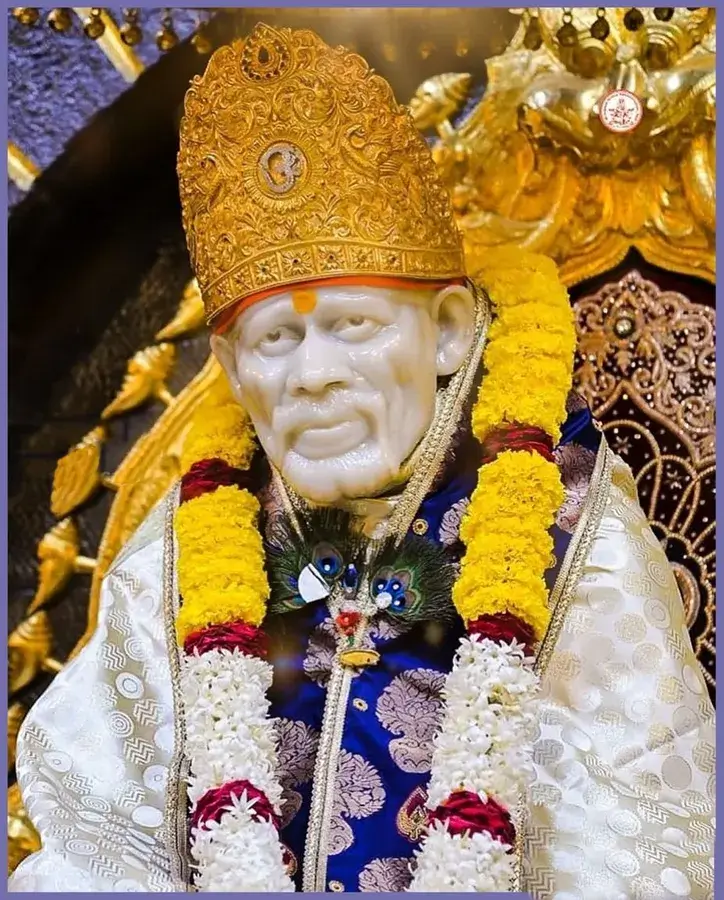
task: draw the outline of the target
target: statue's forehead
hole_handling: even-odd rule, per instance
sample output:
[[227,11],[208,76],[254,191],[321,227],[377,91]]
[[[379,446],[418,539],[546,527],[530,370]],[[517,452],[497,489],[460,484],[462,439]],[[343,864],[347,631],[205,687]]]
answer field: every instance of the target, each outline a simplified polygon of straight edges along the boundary
[[[379,299],[394,300],[400,298],[400,292],[390,287],[382,287],[378,285],[358,284],[360,285],[326,285],[322,286],[308,285],[295,288],[291,287],[287,290],[276,294],[259,302],[258,307],[263,307],[267,309],[274,307],[292,307],[295,312],[301,315],[308,315],[313,313],[317,307],[326,303],[337,305],[342,304],[346,301],[352,302],[362,299]],[[416,292],[407,290],[403,292],[405,296],[411,295]]]

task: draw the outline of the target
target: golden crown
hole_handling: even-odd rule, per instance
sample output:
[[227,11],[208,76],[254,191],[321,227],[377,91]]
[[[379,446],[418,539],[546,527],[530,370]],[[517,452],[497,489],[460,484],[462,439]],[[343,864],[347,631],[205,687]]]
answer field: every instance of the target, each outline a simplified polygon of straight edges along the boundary
[[184,226],[191,259],[204,299],[208,322],[234,303],[261,292],[314,279],[355,275],[393,276],[442,281],[465,275],[461,238],[454,221],[451,204],[427,146],[404,107],[396,103],[389,83],[371,71],[363,59],[341,47],[329,48],[314,32],[257,26],[248,38],[215,51],[203,76],[195,77],[187,93],[181,127],[178,169]]

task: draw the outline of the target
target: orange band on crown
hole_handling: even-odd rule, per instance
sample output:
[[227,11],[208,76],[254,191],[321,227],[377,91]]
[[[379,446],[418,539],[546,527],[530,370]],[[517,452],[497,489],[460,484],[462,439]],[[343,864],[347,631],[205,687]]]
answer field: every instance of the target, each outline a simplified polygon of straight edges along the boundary
[[234,305],[222,311],[212,325],[212,330],[217,334],[225,333],[241,313],[256,303],[282,293],[292,293],[295,309],[300,315],[313,312],[314,304],[309,302],[309,296],[302,296],[301,302],[297,303],[298,295],[305,295],[309,289],[334,285],[349,285],[377,287],[389,287],[393,289],[419,289],[423,288],[440,289],[452,284],[460,284],[464,282],[463,278],[435,281],[389,276],[354,275],[314,279],[287,286],[278,286],[249,295]]

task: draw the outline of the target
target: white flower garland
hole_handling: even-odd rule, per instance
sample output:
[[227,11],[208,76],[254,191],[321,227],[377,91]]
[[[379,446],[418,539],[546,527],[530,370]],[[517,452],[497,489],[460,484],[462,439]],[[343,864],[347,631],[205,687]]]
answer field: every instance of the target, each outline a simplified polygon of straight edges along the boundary
[[[186,715],[186,750],[190,763],[188,795],[194,810],[200,798],[209,790],[237,780],[246,780],[264,794],[278,814],[283,791],[277,775],[275,721],[268,717],[270,703],[265,695],[272,682],[273,669],[266,661],[234,650],[214,649],[200,655],[186,655],[182,663],[180,683]],[[278,833],[272,823],[255,818],[253,810],[256,801],[244,795],[232,798],[233,808],[223,814],[218,822],[210,821],[192,832],[190,846],[191,855],[198,865],[194,883],[199,891],[210,892],[252,891],[285,892],[294,891],[294,885],[285,869]]]
[[[531,667],[532,659],[516,641],[508,644],[473,635],[461,640],[453,666],[444,686],[445,712],[440,731],[435,736],[427,805],[432,810],[445,803],[455,791],[462,790],[478,794],[483,802],[490,796],[511,811],[516,809],[532,769],[529,734],[535,719],[533,705],[539,681]],[[416,854],[417,865],[409,892],[444,891],[509,892],[514,872],[514,860],[506,845],[494,839],[486,832],[474,835],[451,835],[441,823],[434,823]]]
[[486,832],[473,834],[451,835],[441,823],[435,823],[430,829],[424,841],[423,850],[417,854],[417,866],[409,892],[465,892],[496,893],[510,891],[514,867],[508,846],[493,838]]
[[[427,806],[434,810],[459,789],[474,792],[484,801],[490,795],[510,810],[516,807],[531,769],[530,752],[527,736],[534,717],[531,706],[539,683],[519,643],[500,643],[474,635],[462,639],[444,688],[445,712],[440,731],[435,736]],[[190,759],[189,796],[193,809],[207,791],[233,781],[246,780],[263,793],[278,813],[283,792],[276,772],[276,734],[266,695],[272,681],[272,666],[263,660],[234,650],[217,649],[184,657],[180,682],[186,713],[186,748]],[[284,866],[282,847],[274,824],[254,817],[254,799],[233,796],[230,808],[220,818],[192,831],[190,853],[196,864],[195,887],[201,892],[293,892],[295,887]],[[430,829],[418,852],[410,892],[441,891],[510,892],[515,862],[507,846],[486,833],[453,835],[438,821]]]
[[196,889],[201,892],[294,892],[295,885],[285,871],[281,846],[276,829],[272,823],[256,819],[253,814],[254,801],[233,797],[233,809],[224,813],[219,822],[209,822],[207,826],[196,830],[193,836],[191,852],[198,865],[198,873],[195,880]]

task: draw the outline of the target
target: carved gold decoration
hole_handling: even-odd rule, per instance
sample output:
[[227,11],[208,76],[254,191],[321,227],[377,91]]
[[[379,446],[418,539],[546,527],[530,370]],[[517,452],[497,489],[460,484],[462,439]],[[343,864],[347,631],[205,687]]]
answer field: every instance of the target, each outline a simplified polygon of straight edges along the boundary
[[8,640],[9,656],[9,692],[11,696],[27,685],[42,671],[57,672],[62,668],[62,664],[50,657],[52,642],[52,632],[47,615],[44,611],[39,611],[24,621],[12,632]]
[[173,399],[165,384],[175,361],[176,350],[172,344],[163,343],[140,351],[129,362],[123,385],[115,398],[104,410],[101,417],[106,420],[132,410],[153,398],[158,399],[168,406]]
[[[133,83],[144,70],[144,65],[136,54],[123,39],[116,23],[108,11],[101,9],[99,18],[103,26],[103,32],[97,37],[96,42],[116,70],[129,83]],[[91,17],[92,8],[72,8],[83,24]]]
[[30,854],[40,849],[41,841],[26,813],[18,784],[13,784],[8,791],[8,868],[9,874]]
[[105,427],[99,426],[91,431],[58,462],[54,474],[51,501],[51,511],[57,518],[63,518],[88,500],[102,484],[113,489],[113,483],[100,472],[101,450],[106,437]]
[[204,306],[197,280],[193,278],[185,289],[177,311],[173,319],[162,329],[156,335],[156,341],[166,341],[176,339],[187,335],[203,327],[205,320]]
[[39,584],[34,598],[28,611],[32,613],[44,606],[66,586],[73,574],[80,573],[92,573],[96,565],[96,561],[80,554],[80,547],[77,529],[71,518],[66,518],[53,527],[41,540],[38,546],[39,572]]
[[410,113],[416,126],[421,130],[436,129],[441,137],[446,140],[455,135],[450,119],[464,101],[471,82],[471,76],[466,73],[447,73],[429,78],[420,85],[409,104]]
[[8,142],[8,176],[13,183],[19,188],[24,191],[28,191],[37,177],[40,173],[38,166],[34,163],[12,142]]
[[216,382],[225,377],[214,357],[210,356],[201,372],[182,390],[149,431],[138,440],[114,474],[114,481],[118,486],[105,527],[97,555],[98,561],[92,577],[87,629],[70,656],[75,656],[91,637],[96,627],[102,579],[119,551],[150,511],[180,475],[180,453],[196,407],[206,393]]
[[[195,77],[187,94],[181,129],[178,168],[184,223],[192,262],[210,318],[253,293],[318,277],[346,275],[391,275],[430,279],[451,278],[465,274],[462,250],[449,201],[427,147],[405,108],[395,103],[390,86],[358,56],[340,47],[331,49],[314,33],[259,25],[247,39],[215,51],[202,77]],[[244,114],[240,114],[238,98],[243,97]]]
[[17,739],[20,727],[26,715],[27,711],[22,704],[15,702],[9,707],[7,720],[8,724],[7,744],[8,750],[8,770],[12,769],[15,763]]
[[579,340],[579,356],[576,369],[576,386],[602,420],[612,448],[632,465],[642,505],[670,560],[683,599],[694,647],[707,681],[714,686],[715,540],[715,318],[714,309],[693,303],[680,293],[661,290],[634,270],[616,283],[607,285],[592,295],[583,297],[574,304]]
[[[441,138],[433,150],[445,182],[453,194],[456,214],[470,254],[483,256],[494,246],[511,244],[548,254],[558,262],[565,281],[570,285],[614,267],[633,246],[654,265],[714,280],[715,52],[714,9],[677,10],[669,22],[658,22],[650,9],[645,10],[645,27],[635,37],[622,26],[624,10],[610,9],[611,33],[604,43],[591,38],[589,30],[596,17],[596,8],[579,8],[572,13],[579,36],[575,49],[563,48],[554,36],[562,23],[561,8],[537,10],[544,40],[537,50],[525,49],[526,21],[504,53],[487,61],[488,83],[482,100],[453,128],[441,114],[454,106],[452,93],[435,107],[441,112],[422,118],[422,123],[436,127]],[[598,118],[598,102],[611,87],[633,88],[645,104],[644,122],[632,133],[621,136],[605,131]],[[662,53],[651,55],[651,47],[666,48],[667,68],[653,66]]]

